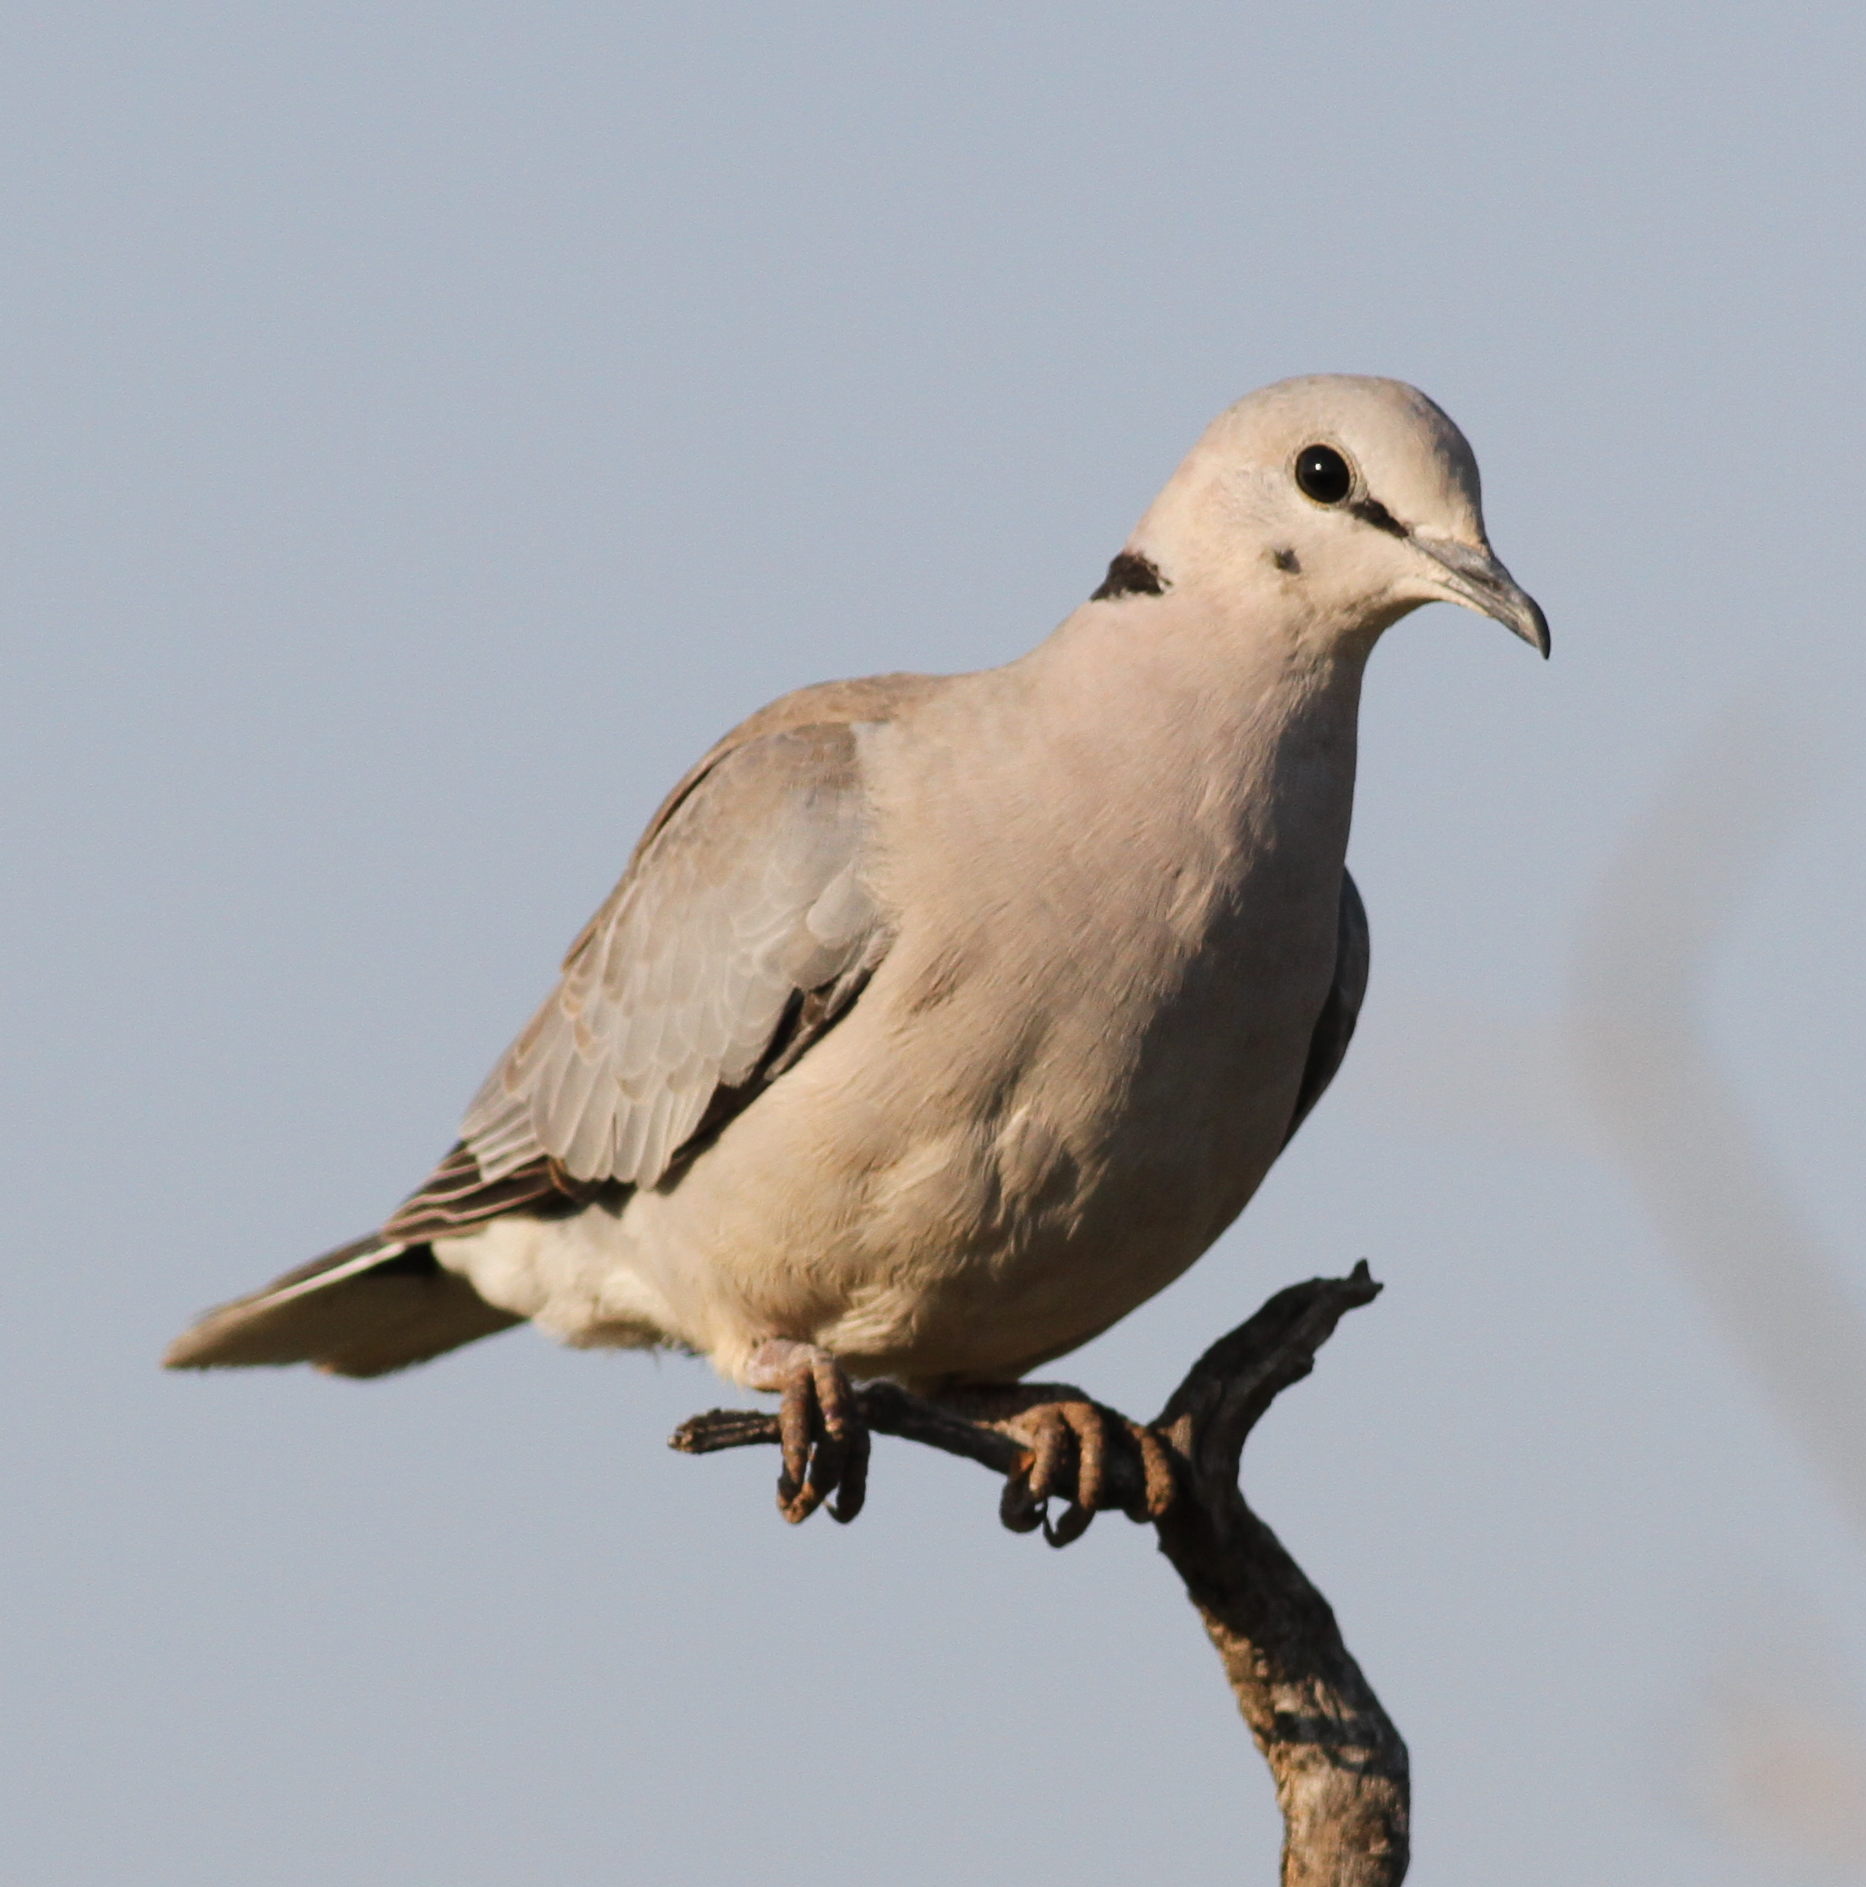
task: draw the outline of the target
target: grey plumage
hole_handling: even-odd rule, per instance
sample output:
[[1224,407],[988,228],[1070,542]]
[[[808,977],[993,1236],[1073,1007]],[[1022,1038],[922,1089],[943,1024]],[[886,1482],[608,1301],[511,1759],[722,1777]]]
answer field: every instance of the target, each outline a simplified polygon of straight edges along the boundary
[[[1184,1269],[1234,1217],[1339,1069],[1366,988],[1367,919],[1344,867],[1361,669],[1377,635],[1412,606],[1441,597],[1489,612],[1546,650],[1546,625],[1487,550],[1469,447],[1436,407],[1398,383],[1338,378],[1282,383],[1223,414],[1142,521],[1099,591],[1034,652],[1004,668],[955,677],[890,676],[801,690],[755,715],[700,760],[651,821],[620,884],[569,951],[560,981],[470,1105],[458,1144],[380,1233],[210,1315],[169,1352],[179,1367],[309,1360],[343,1374],[376,1374],[530,1317],[577,1345],[684,1345],[746,1381],[759,1345],[778,1338],[824,1346],[852,1370],[920,1381],[1013,1376],[1086,1340]],[[1306,496],[1291,472],[1300,451],[1336,454],[1344,502]]]
[[277,1365],[313,1361],[330,1373],[366,1378],[404,1368],[523,1321],[488,1304],[464,1280],[442,1269],[425,1246],[408,1248],[372,1235],[282,1275],[263,1291],[216,1309],[176,1340],[164,1359],[169,1367],[227,1367]]
[[860,769],[861,725],[819,723],[752,736],[729,746],[666,818],[567,957],[562,979],[469,1107],[462,1136],[489,1181],[545,1154],[574,1180],[653,1185],[700,1126],[722,1090],[740,1094],[774,1075],[839,1015],[886,948],[886,930],[860,871],[868,827]]

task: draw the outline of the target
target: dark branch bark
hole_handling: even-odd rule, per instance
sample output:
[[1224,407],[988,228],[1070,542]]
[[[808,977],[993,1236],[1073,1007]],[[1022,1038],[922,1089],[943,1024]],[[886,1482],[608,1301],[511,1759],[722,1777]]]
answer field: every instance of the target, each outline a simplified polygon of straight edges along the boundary
[[[1204,1353],[1151,1425],[1171,1449],[1178,1485],[1171,1507],[1154,1522],[1161,1550],[1174,1567],[1218,1652],[1243,1718],[1271,1770],[1285,1826],[1281,1879],[1285,1887],[1399,1887],[1408,1866],[1409,1771],[1406,1747],[1344,1644],[1330,1606],[1246,1502],[1237,1480],[1243,1444],[1278,1394],[1310,1373],[1317,1352],[1347,1311],[1370,1302],[1380,1289],[1362,1263],[1345,1279],[1318,1279],[1289,1287]],[[960,1455],[1010,1478],[1028,1466],[1028,1450],[1002,1426],[971,1420],[890,1384],[877,1382],[860,1391],[861,1409],[872,1429]],[[694,1454],[779,1440],[776,1418],[761,1413],[723,1410],[695,1417],[676,1432],[671,1445]],[[1110,1458],[1104,1505],[1125,1508],[1145,1498],[1138,1455]]]

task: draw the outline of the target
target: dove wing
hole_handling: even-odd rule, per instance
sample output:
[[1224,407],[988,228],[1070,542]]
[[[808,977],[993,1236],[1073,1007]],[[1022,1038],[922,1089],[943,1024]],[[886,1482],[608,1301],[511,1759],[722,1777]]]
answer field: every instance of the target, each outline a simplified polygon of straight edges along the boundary
[[1365,992],[1370,960],[1370,933],[1365,908],[1353,878],[1344,869],[1339,907],[1336,959],[1332,983],[1315,1026],[1294,1112],[1284,1144],[1292,1138],[1339,1070],[1355,1028]]
[[620,883],[569,950],[558,984],[497,1065],[468,1110],[458,1146],[382,1230],[393,1239],[440,1235],[505,1211],[551,1209],[611,1187],[653,1186],[693,1144],[717,1130],[843,1015],[884,953],[889,939],[862,872],[870,822],[861,773],[865,723],[826,723],[781,728],[718,750],[657,817]]

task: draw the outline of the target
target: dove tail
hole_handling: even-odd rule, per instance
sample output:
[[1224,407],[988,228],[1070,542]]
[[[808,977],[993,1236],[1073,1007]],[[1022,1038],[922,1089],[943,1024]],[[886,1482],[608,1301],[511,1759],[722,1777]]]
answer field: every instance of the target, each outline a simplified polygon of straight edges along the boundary
[[197,1369],[311,1363],[328,1372],[354,1377],[372,1377],[411,1365],[523,1321],[486,1303],[464,1279],[440,1267],[427,1244],[407,1244],[372,1236],[332,1252],[275,1280],[266,1289],[210,1310],[169,1346],[164,1367]]

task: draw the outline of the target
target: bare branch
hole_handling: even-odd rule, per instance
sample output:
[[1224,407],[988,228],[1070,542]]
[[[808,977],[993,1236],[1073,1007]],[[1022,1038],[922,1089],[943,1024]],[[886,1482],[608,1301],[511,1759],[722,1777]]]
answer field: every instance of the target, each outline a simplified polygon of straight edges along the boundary
[[[1198,1359],[1151,1428],[1169,1448],[1178,1485],[1170,1505],[1154,1522],[1161,1550],[1178,1573],[1219,1655],[1242,1716],[1272,1772],[1285,1827],[1281,1877],[1284,1887],[1399,1887],[1409,1860],[1409,1768],[1406,1747],[1342,1640],[1330,1606],[1246,1502],[1237,1483],[1241,1451],[1250,1433],[1280,1392],[1310,1373],[1318,1350],[1347,1311],[1370,1302],[1380,1289],[1362,1262],[1348,1278],[1312,1280],[1283,1290]],[[875,1383],[859,1392],[861,1413],[872,1429],[970,1459],[1012,1480],[1028,1472],[1031,1454],[1006,1421],[976,1421],[889,1383]],[[716,1410],[683,1423],[670,1445],[695,1454],[780,1441],[777,1418],[756,1412]],[[1140,1454],[1132,1450],[1108,1458],[1099,1506],[1144,1512],[1148,1494]],[[1058,1527],[1053,1539],[1074,1538],[1080,1527]]]

